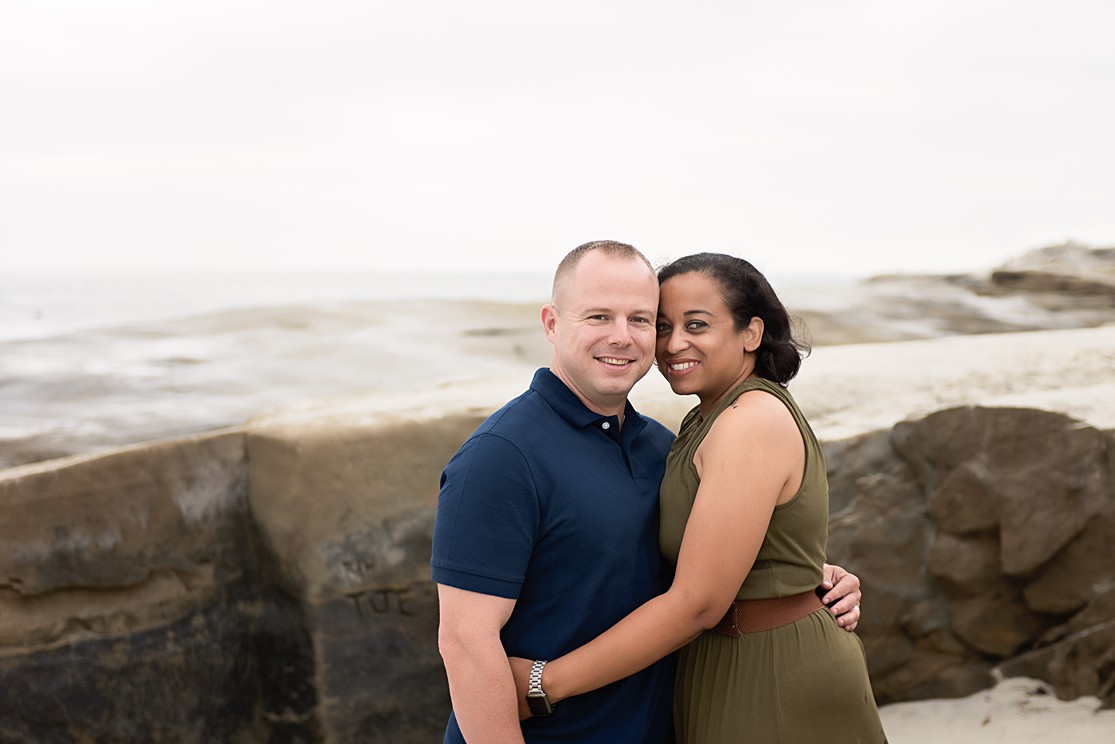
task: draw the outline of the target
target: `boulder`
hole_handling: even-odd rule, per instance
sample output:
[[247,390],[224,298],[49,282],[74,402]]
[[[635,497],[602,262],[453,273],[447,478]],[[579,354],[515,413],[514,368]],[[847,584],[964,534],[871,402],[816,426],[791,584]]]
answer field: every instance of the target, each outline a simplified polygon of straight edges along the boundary
[[918,647],[919,640],[948,625],[948,610],[942,599],[936,596],[926,562],[935,530],[926,509],[924,497],[906,464],[895,457],[886,432],[877,432],[824,448],[830,474],[830,503],[845,505],[829,520],[829,558],[861,577],[864,594],[862,627],[893,629],[915,627],[915,632],[861,633],[871,670],[874,690],[881,701],[905,699],[910,691],[938,677],[942,670],[963,662],[963,654],[921,652]]
[[251,741],[267,732],[254,713],[262,684],[253,623],[258,607],[250,524],[247,518],[248,469],[242,433],[227,433],[131,448],[107,455],[13,469],[0,474],[0,577],[0,741]]
[[1115,652],[1110,627],[1115,621],[1115,600],[1108,595],[1115,583],[1110,547],[1115,539],[1115,437],[1060,414],[1030,409],[963,407],[900,423],[891,431],[889,457],[880,450],[879,432],[825,447],[837,504],[851,504],[834,513],[830,525],[829,558],[861,576],[865,596],[860,627],[877,696],[883,701],[930,696],[962,696],[991,683],[990,668],[999,663],[1008,674],[1027,674],[1051,682],[1062,696],[1097,695],[1109,703],[1115,700],[1110,671]]
[[0,476],[0,504],[13,518],[0,523],[0,662],[0,741],[368,741],[423,742],[440,738],[450,705],[438,650],[436,589],[429,578],[430,543],[440,468],[481,419],[468,413],[434,420],[406,418],[261,425],[250,430],[135,447],[106,455],[11,469]]
[[1005,580],[991,592],[978,596],[953,598],[948,601],[952,620],[952,629],[955,635],[978,652],[994,658],[1006,658],[1036,638],[1043,629],[1041,622],[1020,600],[1019,592]]
[[374,420],[317,418],[312,423],[277,421],[254,427],[248,438],[251,480],[250,506],[263,542],[270,547],[274,582],[299,600],[305,614],[305,633],[315,652],[312,682],[319,700],[316,713],[327,742],[424,742],[440,740],[450,710],[448,692],[437,644],[437,594],[428,568],[440,470],[482,419],[468,413],[432,419],[379,417]]
[[993,271],[989,280],[995,285],[1004,289],[1029,292],[1042,292],[1093,296],[1106,299],[1108,305],[1115,306],[1115,284],[1068,274],[1053,273],[1048,271],[1004,270]]
[[984,535],[973,537],[961,537],[941,531],[937,536],[930,551],[929,569],[948,596],[963,597],[979,596],[996,590],[1003,584],[999,561],[1000,546],[996,536]]
[[1082,426],[1063,415],[1036,410],[1006,408],[985,416],[985,448],[989,489],[999,510],[1002,568],[1008,576],[1030,577],[1081,533],[1085,525],[1111,502],[1113,494],[1105,463],[1107,456],[1107,439],[1103,433],[1089,426]]
[[930,513],[943,532],[955,535],[986,533],[997,534],[999,525],[998,509],[987,484],[986,473],[986,463],[979,457],[958,466],[947,475],[936,489],[928,494]]
[[981,295],[1022,297],[1027,303],[1064,315],[1075,316],[1087,322],[1103,322],[1115,307],[1115,248],[1093,248],[1069,241],[1063,244],[1050,246],[1034,250],[1012,259],[985,277],[968,277],[967,281],[973,290]]
[[[1024,588],[1023,593],[1026,604],[1036,612],[1054,615],[1066,615],[1082,609],[1111,578],[1112,551],[1115,544],[1115,511],[1109,506],[1103,512],[1092,517],[1079,536],[1049,561]],[[1115,444],[1110,451],[1115,452]]]

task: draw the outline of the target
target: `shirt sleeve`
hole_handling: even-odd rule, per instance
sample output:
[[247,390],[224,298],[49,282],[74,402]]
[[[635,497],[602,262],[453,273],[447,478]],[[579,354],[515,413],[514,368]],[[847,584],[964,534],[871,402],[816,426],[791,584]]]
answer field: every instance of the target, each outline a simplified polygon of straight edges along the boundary
[[514,444],[498,435],[480,434],[467,441],[443,470],[433,536],[432,559],[432,577],[435,582],[471,591],[512,599],[518,598],[539,529],[540,513],[537,491],[526,459]]

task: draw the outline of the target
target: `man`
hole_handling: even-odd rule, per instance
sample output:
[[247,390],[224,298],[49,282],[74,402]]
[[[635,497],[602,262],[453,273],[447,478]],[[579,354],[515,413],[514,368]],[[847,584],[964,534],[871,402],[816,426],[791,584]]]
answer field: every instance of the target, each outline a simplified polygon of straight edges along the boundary
[[[636,412],[626,398],[635,383],[645,375],[654,359],[658,284],[651,265],[635,248],[615,241],[599,241],[577,247],[558,265],[550,304],[542,309],[543,328],[554,349],[550,368],[537,371],[528,391],[507,404],[483,423],[445,467],[435,527],[432,564],[441,607],[440,642],[453,704],[445,742],[665,742],[668,737],[673,667],[668,660],[599,690],[565,700],[548,716],[518,722],[516,690],[506,656],[550,660],[593,639],[664,589],[658,543],[657,493],[673,433]],[[840,589],[855,588],[855,577]]]

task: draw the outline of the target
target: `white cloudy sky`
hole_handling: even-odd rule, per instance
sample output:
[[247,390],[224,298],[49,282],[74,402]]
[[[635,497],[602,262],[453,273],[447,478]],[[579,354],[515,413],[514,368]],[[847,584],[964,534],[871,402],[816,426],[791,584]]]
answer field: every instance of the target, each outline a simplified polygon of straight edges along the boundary
[[327,267],[548,270],[568,248],[606,236],[636,243],[655,261],[698,250],[734,251],[777,273],[853,273],[984,268],[1029,248],[1068,239],[1115,245],[1115,4],[1104,0],[909,0],[667,3],[655,0],[540,3],[482,0],[266,2],[262,0],[0,0],[0,267],[108,266]]

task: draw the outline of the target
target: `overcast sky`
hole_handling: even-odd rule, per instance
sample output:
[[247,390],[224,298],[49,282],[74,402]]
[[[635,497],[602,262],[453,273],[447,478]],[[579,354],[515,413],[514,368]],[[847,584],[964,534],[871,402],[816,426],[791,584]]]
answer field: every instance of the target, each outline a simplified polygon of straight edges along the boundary
[[1071,238],[1098,245],[1115,245],[1115,2],[1089,1],[872,0],[771,2],[497,1],[361,2],[0,0],[0,267],[142,266],[413,269],[545,271],[579,242],[606,237],[632,242],[657,261],[699,250],[732,251],[775,273],[867,273],[985,268],[1030,248]]

